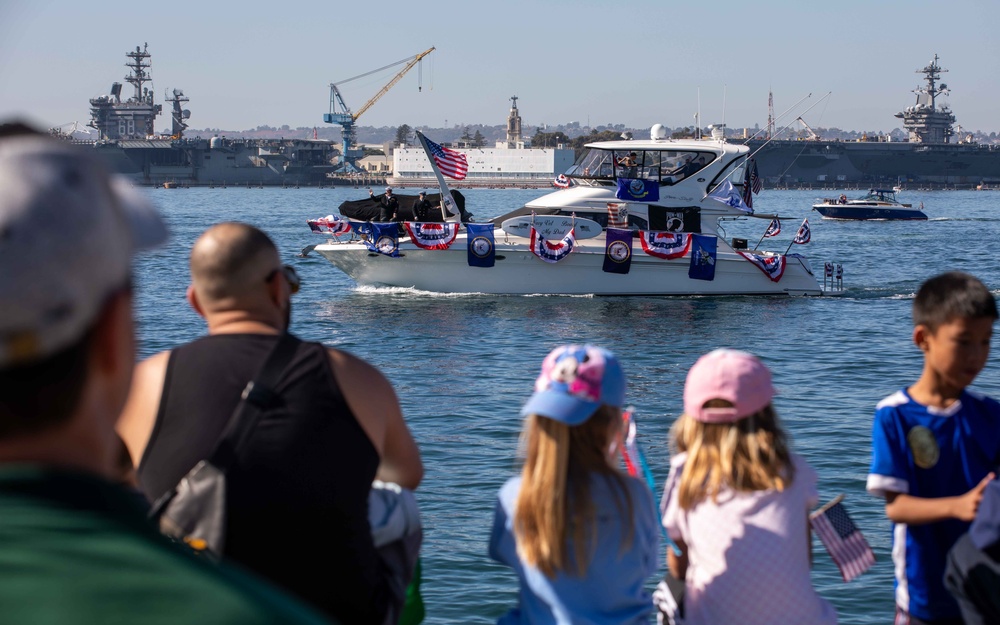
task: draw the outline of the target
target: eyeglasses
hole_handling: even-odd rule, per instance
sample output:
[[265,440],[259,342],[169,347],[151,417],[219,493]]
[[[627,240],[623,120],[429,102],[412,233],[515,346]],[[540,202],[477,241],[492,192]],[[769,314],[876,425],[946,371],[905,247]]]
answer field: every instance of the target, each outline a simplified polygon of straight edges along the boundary
[[289,285],[291,293],[294,294],[298,293],[301,287],[301,279],[294,267],[290,265],[283,265],[282,267],[274,269],[265,280],[269,283],[280,271],[284,276]]

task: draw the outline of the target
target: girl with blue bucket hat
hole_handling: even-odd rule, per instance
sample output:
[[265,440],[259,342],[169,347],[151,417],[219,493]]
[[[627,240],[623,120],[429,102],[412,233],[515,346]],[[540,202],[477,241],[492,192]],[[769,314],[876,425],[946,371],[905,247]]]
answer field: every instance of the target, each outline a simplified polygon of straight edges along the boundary
[[500,618],[499,623],[647,623],[653,608],[645,582],[656,572],[659,536],[651,493],[645,483],[623,473],[618,467],[626,378],[616,357],[607,350],[589,345],[568,345],[554,349],[543,362],[534,393],[520,412],[525,419],[522,440],[525,461],[521,475],[511,479],[500,489],[489,547],[490,557],[514,569],[520,582],[518,605]]

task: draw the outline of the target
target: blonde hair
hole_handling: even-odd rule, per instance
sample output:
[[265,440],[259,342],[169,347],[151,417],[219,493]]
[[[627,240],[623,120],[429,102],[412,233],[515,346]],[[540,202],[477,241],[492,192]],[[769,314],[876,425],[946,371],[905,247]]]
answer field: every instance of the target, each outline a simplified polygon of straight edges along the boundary
[[[612,425],[621,425],[620,409],[604,405],[583,424],[572,426],[538,415],[528,415],[521,441],[525,446],[525,459],[513,523],[518,553],[521,559],[552,579],[558,571],[581,575],[586,571],[596,538],[596,510],[590,495],[589,482],[593,474],[601,475],[612,484],[619,512],[632,517],[632,502],[627,490],[624,476],[607,462],[607,452]],[[622,549],[632,545],[633,530],[630,524]]]
[[[772,406],[768,405],[756,413],[732,423],[702,423],[683,413],[670,430],[675,451],[688,453],[679,483],[677,496],[681,508],[687,510],[706,498],[716,501],[719,493],[724,486],[741,493],[773,489],[781,492],[792,483],[794,476],[786,435]],[[713,400],[705,404],[709,407],[724,407],[729,404],[723,400]]]

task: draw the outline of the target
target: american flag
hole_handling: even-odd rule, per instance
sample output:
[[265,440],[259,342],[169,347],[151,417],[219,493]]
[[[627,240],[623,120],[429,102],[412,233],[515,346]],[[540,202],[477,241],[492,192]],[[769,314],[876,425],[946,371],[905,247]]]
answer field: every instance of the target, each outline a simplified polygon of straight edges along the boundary
[[763,187],[762,182],[758,174],[756,163],[754,159],[750,159],[749,164],[749,177],[750,185],[754,194],[758,194],[761,192]]
[[773,218],[763,236],[766,237],[772,237],[778,235],[781,231],[781,226],[779,218]]
[[832,504],[810,515],[810,523],[841,572],[846,583],[868,570],[875,562],[874,553],[861,532],[854,524],[838,497]]
[[795,236],[793,239],[793,243],[798,244],[805,244],[810,242],[811,238],[811,231],[808,223],[808,219],[804,219]]
[[426,142],[427,149],[437,166],[444,175],[457,180],[461,180],[466,177],[468,170],[467,158],[465,154],[442,146],[421,135],[421,139]]

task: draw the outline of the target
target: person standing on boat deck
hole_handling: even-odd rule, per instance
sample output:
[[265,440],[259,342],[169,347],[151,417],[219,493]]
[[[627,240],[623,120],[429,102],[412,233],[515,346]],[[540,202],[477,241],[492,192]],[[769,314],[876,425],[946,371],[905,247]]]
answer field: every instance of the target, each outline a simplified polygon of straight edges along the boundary
[[[664,613],[676,616],[679,604],[686,625],[715,625],[725,623],[748,625],[824,625],[837,623],[836,610],[813,589],[810,580],[811,546],[808,513],[818,500],[816,473],[802,458],[791,452],[771,401],[774,393],[770,370],[756,357],[740,350],[718,349],[700,357],[688,372],[683,395],[684,411],[670,430],[674,452],[661,504],[663,525],[680,552],[667,548],[668,578],[657,588],[656,599]],[[683,593],[676,593],[674,580],[683,581]]]
[[619,167],[622,167],[622,177],[629,178],[635,178],[637,171],[637,155],[634,151],[618,160]]
[[924,623],[962,623],[960,607],[943,583],[949,551],[970,527],[986,487],[993,481],[1000,456],[1000,402],[966,388],[986,365],[998,310],[993,294],[980,280],[964,272],[949,272],[930,278],[920,286],[913,301],[913,342],[923,353],[924,365],[918,381],[880,401],[876,407],[872,431],[872,460],[866,487],[871,494],[885,498],[885,514],[893,523],[893,556],[895,573],[896,622],[917,625]]
[[514,569],[520,582],[518,605],[500,618],[499,623],[556,623],[563,625],[582,623],[647,624],[653,608],[645,583],[655,573],[659,543],[654,505],[649,487],[640,480],[624,475],[618,468],[618,449],[623,427],[621,408],[625,401],[626,379],[616,357],[606,350],[588,345],[569,345],[556,348],[545,358],[531,398],[521,410],[524,422],[525,461],[521,477],[509,479],[499,492],[489,546],[490,557]]
[[[227,475],[227,530],[223,559],[238,563],[262,575],[345,623],[382,623],[388,607],[390,589],[381,572],[368,518],[368,504],[374,478],[415,490],[424,475],[419,451],[404,420],[393,387],[377,369],[351,354],[316,343],[296,340],[295,354],[274,388],[283,405],[263,413]],[[173,487],[195,464],[209,455],[230,418],[248,380],[252,380],[289,326],[292,296],[298,289],[299,281],[291,267],[283,266],[276,246],[264,232],[246,224],[230,222],[211,226],[194,244],[190,256],[192,284],[187,291],[188,302],[206,321],[209,335],[141,362],[117,429],[138,462],[138,477],[143,490],[153,502]]]
[[431,203],[426,198],[426,192],[422,191],[418,195],[418,197],[413,206],[413,210],[416,221],[421,222],[426,220],[431,208]]
[[228,566],[218,567],[162,536],[146,519],[145,509],[122,483],[120,445],[113,427],[127,395],[134,364],[136,342],[133,309],[132,259],[137,251],[160,245],[167,237],[166,227],[148,200],[122,180],[110,175],[97,157],[17,122],[0,124],[0,336],[0,588],[1,619],[8,623],[165,623],[212,624],[325,623],[319,614],[260,580]]
[[394,195],[391,187],[386,187],[383,195],[377,197],[373,195],[373,191],[369,188],[370,199],[379,204],[380,208],[379,222],[388,222],[397,220],[399,207],[398,200]]

